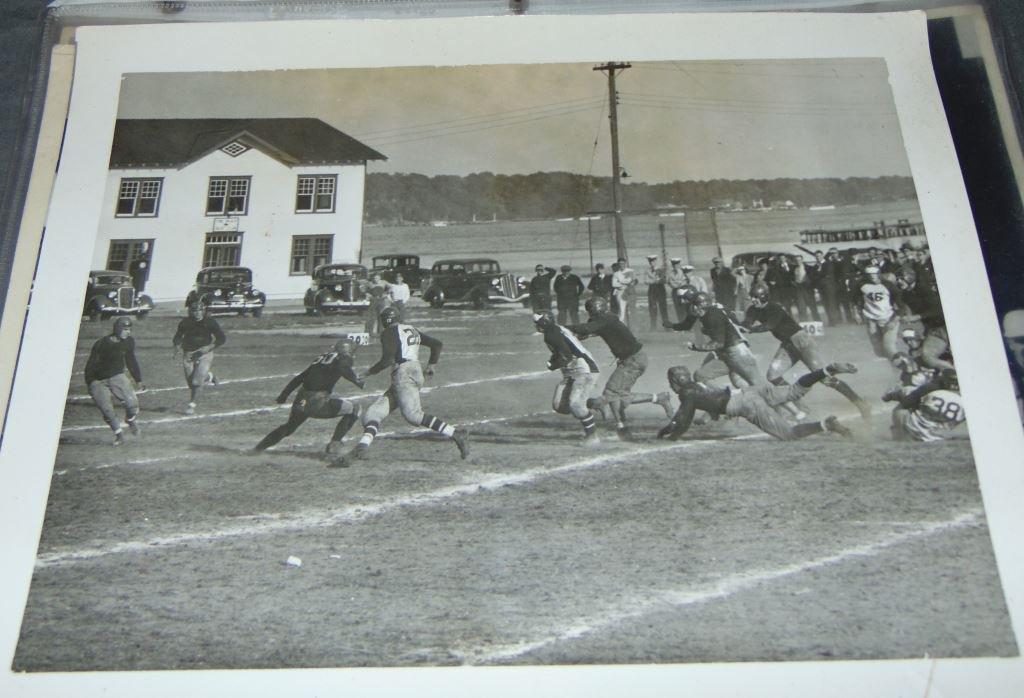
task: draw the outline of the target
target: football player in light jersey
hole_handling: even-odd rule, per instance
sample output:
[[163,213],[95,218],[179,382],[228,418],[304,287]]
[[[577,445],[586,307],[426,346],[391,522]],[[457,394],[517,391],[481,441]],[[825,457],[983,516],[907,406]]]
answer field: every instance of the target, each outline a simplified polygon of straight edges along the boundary
[[587,405],[589,395],[598,382],[600,376],[598,363],[572,332],[556,323],[550,312],[544,312],[534,316],[535,327],[543,334],[544,340],[551,353],[546,367],[550,370],[562,370],[562,380],[555,389],[552,401],[552,409],[558,414],[571,414],[579,420],[584,430],[583,446],[599,446],[600,440],[596,432],[596,421],[594,415]]
[[910,440],[926,442],[940,441],[948,437],[953,430],[965,421],[965,416],[956,371],[951,369],[944,369],[931,381],[915,388],[907,387],[890,391],[883,396],[883,400],[899,402],[892,412],[892,434],[898,440]]
[[[469,454],[468,435],[464,429],[453,427],[435,416],[424,413],[419,399],[425,376],[433,375],[433,366],[437,363],[442,346],[440,341],[422,333],[413,326],[398,322],[398,311],[391,306],[380,311],[382,355],[379,361],[369,368],[366,375],[374,375],[390,367],[390,388],[364,410],[362,422],[364,431],[357,445],[349,452],[333,460],[330,467],[345,467],[355,460],[365,458],[369,448],[380,429],[382,420],[398,408],[409,424],[427,428],[453,440],[458,448],[461,458],[465,459]],[[420,351],[425,345],[431,352],[425,369],[420,362]]]
[[[767,379],[772,385],[788,385],[783,374],[798,362],[803,362],[808,369],[814,370],[826,367],[815,339],[792,317],[790,312],[778,303],[771,301],[769,289],[763,285],[751,290],[751,306],[747,309],[742,326],[752,333],[769,332],[780,341],[780,345],[769,365]],[[871,417],[871,407],[848,384],[832,375],[822,380],[823,384],[837,391],[855,405],[866,420]]]
[[333,392],[335,385],[341,377],[362,388],[363,383],[352,368],[357,345],[351,339],[342,339],[335,343],[332,350],[317,357],[306,369],[291,380],[276,399],[278,404],[284,404],[292,393],[298,388],[287,422],[273,430],[257,444],[254,451],[262,451],[276,444],[296,431],[300,425],[310,418],[319,419],[329,419],[341,417],[326,450],[329,455],[340,451],[342,440],[358,418],[359,410],[356,404]]
[[897,343],[899,328],[899,318],[896,313],[897,291],[894,285],[881,279],[879,266],[870,266],[865,269],[865,278],[857,284],[855,296],[861,314],[864,319],[869,340],[876,355],[890,360],[898,352]]

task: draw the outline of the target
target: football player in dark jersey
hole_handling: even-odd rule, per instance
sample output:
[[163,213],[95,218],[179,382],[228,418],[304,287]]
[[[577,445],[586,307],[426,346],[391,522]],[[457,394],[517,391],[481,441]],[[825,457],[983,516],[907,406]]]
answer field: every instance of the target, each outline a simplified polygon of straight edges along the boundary
[[780,416],[774,408],[800,399],[818,382],[840,373],[855,373],[857,368],[850,364],[834,363],[804,375],[791,385],[779,386],[763,383],[759,386],[749,386],[737,389],[731,386],[713,387],[695,380],[686,366],[677,366],[669,369],[668,378],[670,386],[680,399],[680,405],[671,422],[659,431],[658,438],[679,439],[691,426],[695,412],[702,410],[713,416],[742,417],[764,432],[781,440],[793,440],[824,432],[850,435],[850,431],[832,415],[821,421],[792,423]]
[[[383,419],[396,409],[400,410],[407,422],[413,426],[424,427],[453,440],[458,448],[461,458],[465,459],[469,454],[468,434],[466,430],[452,426],[435,416],[425,413],[421,407],[420,392],[425,376],[432,376],[443,344],[412,326],[399,322],[397,309],[389,307],[380,312],[382,356],[367,372],[368,377],[390,367],[390,388],[364,410],[362,422],[364,431],[357,445],[350,451],[330,462],[330,467],[347,467],[353,460],[366,458],[369,447],[379,432]],[[426,367],[422,366],[419,355],[422,345],[431,351]]]
[[335,343],[331,351],[321,354],[302,372],[289,381],[275,401],[283,405],[294,390],[298,389],[287,422],[273,430],[257,444],[254,451],[262,451],[274,445],[293,433],[308,419],[331,419],[340,417],[331,440],[326,448],[328,454],[338,453],[342,440],[358,418],[359,410],[355,403],[333,392],[336,384],[341,377],[361,388],[363,383],[352,368],[357,346],[351,339],[342,339]]
[[642,345],[623,322],[608,310],[608,301],[595,295],[586,302],[585,307],[589,315],[588,322],[578,325],[571,325],[567,329],[582,340],[597,335],[604,340],[616,360],[616,367],[606,384],[601,396],[588,402],[588,406],[603,414],[606,407],[610,408],[617,421],[617,433],[622,440],[633,440],[626,423],[626,407],[631,404],[644,403],[653,403],[662,407],[668,416],[672,413],[669,393],[665,392],[656,394],[631,392],[634,385],[647,368],[648,360]]
[[902,320],[908,322],[919,321],[923,327],[923,341],[919,359],[922,366],[938,371],[954,368],[941,300],[938,290],[934,283],[922,282],[913,267],[904,267],[897,271],[897,285],[899,289],[899,306]]
[[556,388],[552,400],[552,409],[559,414],[571,414],[579,420],[584,430],[583,446],[599,446],[600,440],[596,433],[596,422],[594,414],[587,406],[589,394],[599,379],[599,367],[593,356],[583,346],[579,339],[566,328],[558,325],[549,311],[536,315],[534,321],[551,353],[546,367],[550,370],[561,370],[562,380]]
[[[780,345],[769,365],[767,380],[774,385],[788,385],[783,374],[797,362],[803,362],[807,368],[813,370],[824,368],[826,363],[822,358],[816,341],[792,316],[782,305],[771,300],[767,287],[759,286],[751,290],[751,304],[745,314],[742,326],[752,333],[769,332],[780,341]],[[856,405],[864,419],[870,419],[871,407],[848,384],[831,375],[822,380],[823,384],[837,391]]]
[[705,344],[690,342],[686,345],[691,351],[704,352],[708,355],[694,376],[699,381],[706,381],[728,375],[736,386],[741,386],[740,379],[751,385],[762,385],[765,381],[758,367],[757,361],[733,316],[717,304],[713,303],[708,293],[696,292],[689,297],[689,314],[683,321],[675,323],[664,323],[664,328],[679,331],[689,331],[699,320],[704,335],[709,339]]
[[115,411],[113,401],[117,400],[124,406],[126,423],[133,435],[139,435],[140,431],[137,421],[139,405],[134,387],[125,372],[126,368],[140,389],[145,389],[141,382],[141,370],[135,355],[135,341],[132,335],[132,320],[127,317],[119,317],[114,321],[112,332],[96,341],[92,347],[84,371],[84,379],[90,395],[113,432],[113,445],[118,446],[124,443],[122,427]]
[[184,412],[188,415],[194,414],[196,405],[203,386],[212,376],[211,372],[215,349],[225,343],[226,337],[216,320],[210,316],[201,298],[189,305],[188,316],[181,320],[172,341],[174,348],[174,356],[177,357],[179,349],[183,352],[183,367],[186,381],[190,391],[190,400]]

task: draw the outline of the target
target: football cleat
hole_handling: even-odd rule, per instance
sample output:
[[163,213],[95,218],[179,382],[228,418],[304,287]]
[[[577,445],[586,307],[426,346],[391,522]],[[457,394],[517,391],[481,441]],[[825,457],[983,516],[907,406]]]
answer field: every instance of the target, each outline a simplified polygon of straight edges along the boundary
[[184,412],[185,415],[195,415],[195,407],[196,407],[195,403],[189,402]]
[[468,457],[469,451],[468,432],[464,429],[460,428],[456,428],[453,433],[452,438],[458,448],[460,453],[460,457],[464,460]]
[[845,374],[852,374],[857,373],[858,369],[855,365],[849,363],[839,362],[835,362],[829,364],[825,369],[827,375]]
[[112,444],[114,446],[122,446],[125,442],[122,431],[118,431],[114,433]]
[[631,442],[636,440],[630,430],[628,426],[617,427],[616,433],[619,440],[626,442]]
[[828,416],[824,423],[826,431],[848,437],[852,435],[852,432],[846,427],[840,423],[837,417],[833,416]]
[[327,445],[325,449],[325,453],[329,455],[335,455],[340,454],[343,447],[342,441],[337,441],[331,440]]
[[134,436],[139,436],[141,432],[136,419],[132,419],[130,420],[126,420],[129,428],[131,432]]
[[216,387],[219,383],[219,382],[215,375],[211,372],[209,372],[206,377],[204,381],[205,384],[210,385]]
[[348,467],[357,460],[365,459],[367,457],[369,446],[363,443],[359,443],[352,449],[346,453],[332,457],[327,467],[336,468]]
[[654,403],[661,406],[664,410],[667,417],[670,419],[674,416],[674,411],[672,408],[670,394],[668,391],[658,393],[655,397]]
[[585,448],[595,448],[601,446],[601,440],[596,432],[594,432],[585,435],[580,441],[580,445]]

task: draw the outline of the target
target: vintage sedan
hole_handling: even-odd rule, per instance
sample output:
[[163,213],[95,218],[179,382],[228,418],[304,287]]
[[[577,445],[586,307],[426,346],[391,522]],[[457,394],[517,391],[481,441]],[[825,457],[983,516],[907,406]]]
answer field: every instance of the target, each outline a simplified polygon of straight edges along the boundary
[[206,267],[198,272],[195,285],[188,295],[185,303],[187,307],[197,300],[201,300],[210,313],[236,313],[240,316],[250,312],[253,317],[260,317],[266,304],[266,295],[253,286],[251,268],[236,266]]
[[432,307],[439,308],[446,303],[471,303],[474,308],[481,309],[492,303],[512,303],[526,301],[529,296],[526,279],[501,271],[498,261],[487,258],[460,258],[440,260],[435,263],[423,285],[423,297]]
[[317,266],[313,271],[311,286],[306,292],[304,300],[306,315],[317,315],[348,310],[363,311],[369,306],[369,299],[365,291],[368,275],[366,267],[358,264],[338,263]]
[[414,295],[421,290],[423,280],[429,274],[429,270],[421,267],[419,255],[408,254],[389,254],[387,255],[377,255],[372,258],[372,266],[370,273],[380,273],[383,280],[390,283],[394,283],[396,274],[400,273]]
[[92,270],[89,275],[82,315],[86,315],[92,320],[101,320],[111,316],[126,315],[134,315],[141,318],[146,316],[154,307],[154,303],[148,295],[137,293],[132,283],[131,277],[127,272],[112,270]]

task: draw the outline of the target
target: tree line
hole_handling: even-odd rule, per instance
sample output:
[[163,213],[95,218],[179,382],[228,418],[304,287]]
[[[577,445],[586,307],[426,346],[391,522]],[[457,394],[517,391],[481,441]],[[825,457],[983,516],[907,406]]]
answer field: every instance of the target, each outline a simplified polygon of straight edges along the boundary
[[[541,172],[525,175],[507,175],[484,172],[464,176],[393,173],[372,173],[367,175],[364,214],[366,222],[383,224],[424,223],[435,221],[467,222],[471,221],[545,219],[582,216],[591,211],[606,211],[612,208],[611,178],[560,172]],[[703,208],[736,205],[749,207],[757,200],[768,206],[775,202],[792,202],[795,206],[868,204],[917,198],[913,182],[910,177],[888,176],[873,178],[862,177],[801,179],[793,178],[734,180],[680,181],[656,184],[623,182],[620,188],[622,210],[635,211],[675,207]]]

